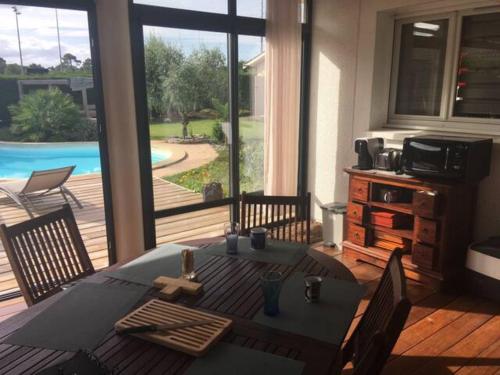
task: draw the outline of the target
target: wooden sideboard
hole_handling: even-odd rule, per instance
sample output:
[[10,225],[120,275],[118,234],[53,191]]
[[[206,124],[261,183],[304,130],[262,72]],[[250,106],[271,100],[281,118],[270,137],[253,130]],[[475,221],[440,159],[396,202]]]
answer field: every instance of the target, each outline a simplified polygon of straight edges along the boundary
[[[477,185],[450,181],[440,181],[402,176],[387,172],[345,169],[349,176],[349,199],[346,220],[346,230],[343,248],[346,256],[384,267],[391,253],[386,244],[400,243],[399,247],[405,249],[403,263],[407,277],[444,290],[458,289],[464,277],[465,259],[468,245],[472,242],[477,191]],[[372,216],[374,212],[385,212],[397,215],[400,224],[394,228],[372,224]],[[400,197],[391,203],[384,202],[384,193],[397,189]]]

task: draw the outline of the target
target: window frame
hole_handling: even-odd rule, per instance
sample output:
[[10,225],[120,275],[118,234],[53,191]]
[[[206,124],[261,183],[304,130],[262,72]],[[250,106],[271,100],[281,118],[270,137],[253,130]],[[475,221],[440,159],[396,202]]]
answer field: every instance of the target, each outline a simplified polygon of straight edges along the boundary
[[[135,4],[133,0],[129,0],[129,22],[133,69],[135,102],[140,166],[141,170],[141,194],[145,249],[156,248],[156,219],[168,217],[214,207],[231,206],[231,221],[239,221],[240,182],[239,167],[239,135],[238,60],[238,35],[259,36],[266,36],[266,19],[239,16],[236,14],[237,0],[228,0],[228,14],[222,14],[139,4]],[[155,210],[152,175],[150,138],[146,98],[143,25],[228,33],[228,64],[230,76],[229,83],[231,137],[230,166],[230,196],[219,200],[188,205],[167,209]],[[313,8],[312,0],[305,2],[306,18],[302,25],[300,101],[298,158],[299,156],[297,192],[302,195],[307,192],[307,167],[309,119],[309,86],[311,67],[312,24],[311,19]]]
[[[89,44],[91,52],[94,85],[96,90],[96,112],[98,128],[98,144],[100,157],[102,186],[104,205],[104,215],[105,221],[104,225],[106,233],[108,262],[110,266],[117,262],[115,230],[113,211],[112,190],[109,153],[108,146],[107,124],[106,123],[104,97],[102,82],[101,62],[99,46],[96,6],[94,0],[0,0],[0,4],[39,7],[66,10],[75,10],[82,11],[87,13],[89,36]],[[0,302],[22,296],[20,290],[6,293],[0,295]]]
[[[421,130],[441,130],[463,132],[471,132],[481,134],[500,134],[500,119],[454,116],[453,112],[457,79],[457,71],[462,30],[463,17],[473,15],[493,13],[500,13],[500,6],[468,9],[461,9],[443,13],[433,13],[409,17],[404,15],[394,18],[394,37],[390,84],[389,104],[387,122],[387,127]],[[402,26],[409,23],[430,21],[430,20],[449,19],[447,43],[443,75],[443,81],[440,112],[439,116],[409,115],[395,114],[399,70]]]
[[[439,120],[443,121],[446,120],[447,107],[449,101],[450,91],[445,89],[450,84],[449,80],[452,60],[451,59],[450,48],[452,43],[453,37],[452,29],[455,29],[456,23],[456,15],[452,12],[400,19],[395,21],[394,45],[391,76],[390,93],[390,107],[389,118],[396,120]],[[448,19],[448,34],[446,40],[446,48],[443,75],[443,83],[441,95],[440,114],[436,116],[396,114],[396,105],[401,47],[401,33],[403,25],[418,22],[423,22],[443,19]]]

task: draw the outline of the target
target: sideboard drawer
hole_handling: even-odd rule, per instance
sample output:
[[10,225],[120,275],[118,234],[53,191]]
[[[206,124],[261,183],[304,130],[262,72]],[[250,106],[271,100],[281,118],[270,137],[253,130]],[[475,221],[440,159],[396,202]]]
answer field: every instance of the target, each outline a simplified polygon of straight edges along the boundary
[[363,224],[367,207],[361,204],[353,203],[354,202],[349,202],[347,208],[347,218],[351,221],[358,224]]
[[439,215],[439,195],[437,192],[421,191],[416,191],[413,195],[413,210],[414,214],[420,216],[429,218],[433,218]]
[[428,246],[420,244],[414,244],[412,252],[412,263],[422,268],[428,269],[432,269],[434,264],[435,250],[433,247]]
[[367,241],[367,233],[366,228],[350,223],[349,222],[347,237],[349,241],[353,243],[361,246],[365,246]]
[[365,202],[368,201],[369,193],[369,182],[365,180],[355,179],[357,178],[352,178],[351,181],[350,191],[351,197],[352,200],[356,200]]
[[438,223],[435,221],[426,219],[419,217],[415,217],[415,228],[416,238],[418,242],[430,244],[436,244],[438,237]]

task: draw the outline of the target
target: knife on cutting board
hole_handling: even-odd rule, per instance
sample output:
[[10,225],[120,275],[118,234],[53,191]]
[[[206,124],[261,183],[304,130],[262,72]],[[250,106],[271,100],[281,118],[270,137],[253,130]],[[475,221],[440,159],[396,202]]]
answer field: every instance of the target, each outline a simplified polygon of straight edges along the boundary
[[207,325],[216,322],[213,320],[194,320],[196,321],[182,322],[178,323],[156,324],[150,324],[130,327],[118,329],[115,331],[119,334],[130,334],[141,333],[162,331],[163,332],[176,329],[196,326]]

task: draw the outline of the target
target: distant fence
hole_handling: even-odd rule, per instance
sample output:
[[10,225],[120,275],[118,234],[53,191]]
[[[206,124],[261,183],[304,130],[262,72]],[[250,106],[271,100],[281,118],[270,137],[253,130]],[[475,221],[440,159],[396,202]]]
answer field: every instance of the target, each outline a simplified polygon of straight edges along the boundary
[[8,109],[9,106],[17,103],[19,99],[17,79],[2,79],[0,82],[0,127],[6,127],[10,126],[10,115]]

